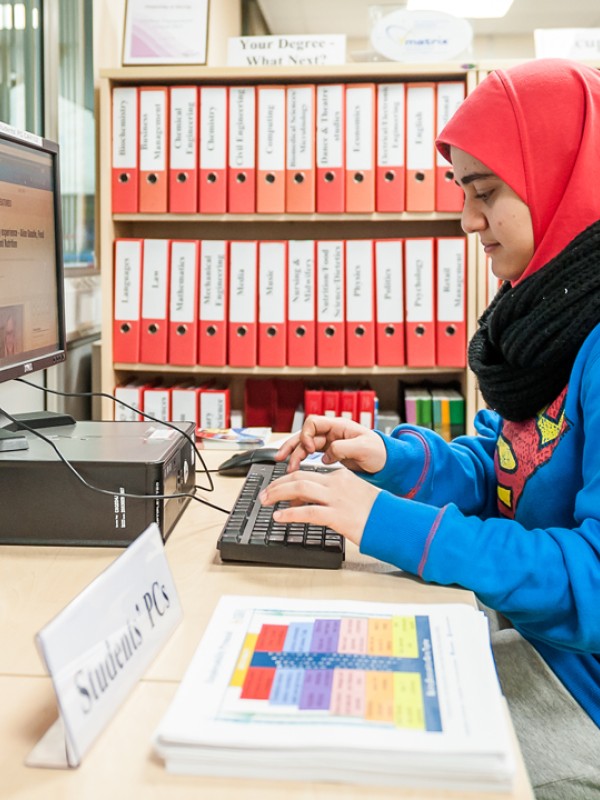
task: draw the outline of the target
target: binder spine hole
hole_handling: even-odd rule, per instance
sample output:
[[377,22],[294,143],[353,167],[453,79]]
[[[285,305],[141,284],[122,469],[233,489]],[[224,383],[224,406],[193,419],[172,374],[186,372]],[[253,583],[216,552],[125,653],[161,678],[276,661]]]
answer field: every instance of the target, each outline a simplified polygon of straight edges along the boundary
[[266,331],[268,337],[275,337],[277,334],[277,328],[273,326],[269,326]]
[[270,173],[269,173],[265,176],[265,180],[269,183],[272,184],[274,183],[276,179],[274,174]]
[[120,327],[120,331],[125,334],[129,333],[131,330],[131,326],[129,323],[125,322]]
[[453,182],[454,180],[454,174],[452,170],[449,170],[444,173],[444,179],[448,182]]
[[451,337],[455,335],[457,331],[456,332],[456,327],[453,325],[450,325],[446,326],[445,331],[446,336]]
[[216,183],[217,179],[217,175],[213,172],[207,174],[207,181],[210,183]]
[[182,336],[186,334],[187,332],[187,326],[182,324],[177,326],[176,331],[177,335]]
[[394,181],[396,176],[394,172],[392,171],[386,171],[386,172],[384,176],[384,180],[389,183]]
[[395,334],[395,327],[392,325],[386,325],[384,329],[384,335],[387,337],[393,337]]
[[329,171],[325,173],[324,177],[325,181],[329,183],[333,182],[335,178],[335,174],[333,172]]
[[425,335],[426,331],[425,327],[421,325],[419,325],[415,328],[415,332],[417,336],[421,337]]
[[176,178],[177,182],[181,184],[186,182],[188,178],[187,174],[184,172],[179,172]]
[[236,334],[237,336],[242,338],[246,336],[248,331],[247,330],[246,326],[238,326],[236,330]]
[[355,173],[353,178],[354,182],[358,183],[362,183],[364,180],[364,174],[360,172],[356,172],[358,173]]
[[130,177],[129,173],[120,173],[118,177],[118,179],[119,183],[124,184],[129,182],[130,178]]
[[303,338],[306,334],[306,328],[303,326],[297,326],[295,330],[295,336],[299,338]]
[[217,334],[217,330],[216,326],[212,325],[211,325],[207,327],[206,332],[207,336],[212,337],[216,335]]
[[304,182],[305,178],[303,174],[301,173],[296,173],[293,179],[296,184],[300,184]]
[[327,326],[324,331],[326,337],[331,338],[335,336],[335,328],[332,326]]
[[415,180],[419,182],[424,182],[426,178],[425,174],[422,172],[419,172],[415,173]]
[[153,323],[148,326],[148,332],[153,335],[157,333],[159,329],[159,326],[155,323]]
[[236,182],[240,184],[242,184],[246,182],[247,178],[246,174],[242,172],[243,173],[238,173],[236,176]]
[[147,182],[151,184],[156,184],[158,181],[158,176],[154,173],[150,173],[147,177]]
[[360,338],[364,336],[366,332],[364,326],[360,325],[354,329],[355,336]]

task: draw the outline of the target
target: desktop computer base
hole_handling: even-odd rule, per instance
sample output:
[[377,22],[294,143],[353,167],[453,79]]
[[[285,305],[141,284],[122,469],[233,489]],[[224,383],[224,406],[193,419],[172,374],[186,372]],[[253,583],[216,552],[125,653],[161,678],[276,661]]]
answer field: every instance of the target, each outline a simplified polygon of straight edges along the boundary
[[[152,522],[157,522],[164,540],[189,502],[189,498],[159,499],[156,495],[195,491],[195,451],[188,439],[176,431],[157,422],[87,422],[44,428],[44,433],[89,485],[103,489],[107,493],[100,493],[83,484],[62,461],[50,445],[29,431],[24,432],[28,445],[26,449],[0,453],[0,544],[126,546]],[[174,423],[178,429],[193,438],[194,424]],[[127,497],[128,493],[143,496],[139,498]]]
[[27,449],[29,445],[25,432],[26,428],[22,427],[20,423],[24,423],[29,428],[37,430],[45,428],[76,424],[75,420],[71,415],[60,412],[38,411],[36,412],[27,412],[14,415],[14,421],[0,428],[0,452],[4,452]]

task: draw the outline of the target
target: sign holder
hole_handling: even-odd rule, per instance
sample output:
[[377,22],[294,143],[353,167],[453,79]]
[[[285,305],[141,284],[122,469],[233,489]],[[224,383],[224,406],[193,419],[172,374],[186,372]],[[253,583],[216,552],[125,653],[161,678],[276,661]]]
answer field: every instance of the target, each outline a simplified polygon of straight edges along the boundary
[[32,750],[25,762],[27,766],[66,769],[79,766],[85,754],[104,729],[182,619],[182,610],[167,560],[159,528],[153,522],[118,558],[36,635],[36,643],[54,687],[60,715]]

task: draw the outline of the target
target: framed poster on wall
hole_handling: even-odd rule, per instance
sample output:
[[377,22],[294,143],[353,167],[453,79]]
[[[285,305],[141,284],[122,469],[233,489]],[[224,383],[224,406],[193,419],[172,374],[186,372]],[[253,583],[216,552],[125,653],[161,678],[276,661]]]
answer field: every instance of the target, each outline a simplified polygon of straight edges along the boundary
[[209,0],[128,0],[126,6],[122,65],[206,64],[208,10]]

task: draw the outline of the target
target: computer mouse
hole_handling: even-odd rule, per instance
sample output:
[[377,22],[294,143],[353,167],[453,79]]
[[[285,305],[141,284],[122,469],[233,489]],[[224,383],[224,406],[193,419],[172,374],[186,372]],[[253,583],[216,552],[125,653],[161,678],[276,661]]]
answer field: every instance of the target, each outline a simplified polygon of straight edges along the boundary
[[270,464],[276,463],[275,456],[278,451],[278,448],[257,448],[238,452],[222,463],[218,468],[218,473],[224,475],[234,477],[245,476],[248,472],[251,465],[255,463]]

